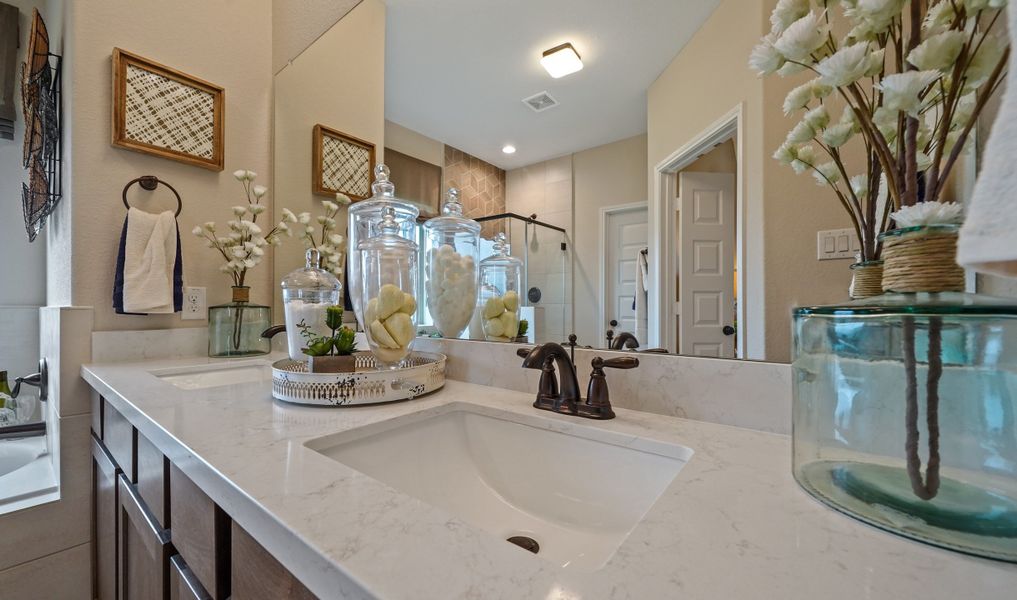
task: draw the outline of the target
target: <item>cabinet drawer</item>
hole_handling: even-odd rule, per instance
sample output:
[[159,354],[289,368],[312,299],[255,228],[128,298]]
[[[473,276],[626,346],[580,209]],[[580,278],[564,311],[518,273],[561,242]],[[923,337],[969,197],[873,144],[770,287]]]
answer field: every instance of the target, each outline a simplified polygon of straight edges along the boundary
[[97,438],[101,441],[103,436],[102,427],[102,410],[103,398],[93,389],[90,390],[91,398],[91,428]]
[[95,436],[91,443],[92,456],[93,522],[93,598],[100,600],[115,600],[117,592],[117,575],[118,571],[116,546],[117,536],[118,493],[117,478],[119,471],[109,454]]
[[170,573],[170,600],[211,600],[211,596],[206,592],[181,556],[177,554],[170,559],[171,564]]
[[233,597],[239,600],[316,600],[315,596],[243,529],[234,522],[232,526],[232,560],[231,573],[233,585]]
[[145,504],[156,519],[162,528],[170,528],[169,475],[169,462],[163,455],[149,440],[139,433],[137,437],[137,490]]
[[229,565],[230,561],[230,539],[229,518],[218,506],[181,471],[170,463],[170,504],[172,508],[172,537],[174,546],[202,586],[216,600],[223,600],[230,595]]
[[137,478],[135,459],[137,450],[136,437],[136,431],[129,421],[104,400],[102,404],[102,415],[103,443],[121,470],[128,478],[131,483],[135,482]]
[[123,473],[118,478],[119,512],[118,516],[119,534],[119,578],[120,600],[156,600],[168,598],[169,557],[171,545],[168,532],[162,529],[143,503],[132,484]]

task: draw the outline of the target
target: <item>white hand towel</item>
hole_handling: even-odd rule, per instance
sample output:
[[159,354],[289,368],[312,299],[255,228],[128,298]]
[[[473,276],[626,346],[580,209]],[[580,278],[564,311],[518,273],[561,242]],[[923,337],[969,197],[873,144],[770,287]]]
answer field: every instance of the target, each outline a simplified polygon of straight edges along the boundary
[[174,312],[174,265],[177,252],[177,238],[174,213],[169,210],[156,215],[130,207],[124,251],[124,281],[123,304],[125,312],[134,313],[165,314]]
[[[1014,241],[1014,233],[1017,229],[1017,171],[1014,167],[1014,158],[1017,154],[1017,81],[1008,75],[1005,95],[985,150],[985,156],[973,195],[966,207],[967,215],[958,240],[958,264],[978,271],[1017,278],[1017,245]],[[1017,10],[1012,7],[1008,10],[1010,38],[1017,36]],[[1011,57],[1011,74],[1014,63]]]

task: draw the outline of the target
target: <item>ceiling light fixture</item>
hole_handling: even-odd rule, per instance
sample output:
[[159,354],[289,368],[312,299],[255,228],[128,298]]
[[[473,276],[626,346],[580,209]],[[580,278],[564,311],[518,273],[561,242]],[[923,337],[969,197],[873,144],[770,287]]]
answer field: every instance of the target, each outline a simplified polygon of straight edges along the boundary
[[548,50],[544,51],[540,60],[541,64],[553,78],[560,78],[583,69],[583,63],[578,53],[570,43],[567,42]]
[[512,154],[516,152],[516,149],[513,145],[509,144],[505,144],[507,145],[503,146],[502,151],[505,154]]

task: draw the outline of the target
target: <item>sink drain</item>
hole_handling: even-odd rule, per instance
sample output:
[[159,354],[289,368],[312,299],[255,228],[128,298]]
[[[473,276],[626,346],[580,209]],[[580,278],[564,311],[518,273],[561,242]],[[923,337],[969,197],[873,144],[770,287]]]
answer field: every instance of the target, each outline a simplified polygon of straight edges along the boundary
[[514,536],[507,538],[507,541],[520,547],[535,554],[539,552],[540,547],[537,541],[532,538],[525,536]]

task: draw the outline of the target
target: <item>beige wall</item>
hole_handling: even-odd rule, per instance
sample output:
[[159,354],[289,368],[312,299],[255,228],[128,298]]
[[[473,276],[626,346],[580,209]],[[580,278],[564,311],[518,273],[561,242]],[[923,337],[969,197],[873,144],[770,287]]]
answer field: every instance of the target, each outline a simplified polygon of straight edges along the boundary
[[[194,225],[213,219],[221,223],[231,218],[229,207],[239,202],[241,189],[230,172],[241,167],[259,172],[261,181],[269,182],[271,109],[271,0],[218,2],[137,0],[128,3],[91,0],[69,2],[68,35],[73,67],[64,77],[69,93],[68,112],[74,129],[70,139],[73,158],[67,206],[72,216],[73,246],[70,298],[63,294],[50,299],[95,308],[95,330],[172,328],[186,326],[205,327],[204,321],[181,321],[179,315],[139,316],[115,315],[110,304],[117,245],[125,213],[119,197],[126,182],[143,174],[153,174],[175,186],[184,200],[180,219],[185,285],[207,286],[209,305],[229,300],[229,281],[219,272],[216,256],[189,232]],[[110,146],[111,54],[114,45],[223,86],[226,90],[225,125],[225,171],[216,172]],[[254,302],[270,301],[271,266],[268,260],[249,275]],[[141,205],[152,210],[173,205],[172,197],[160,189]],[[52,261],[67,260],[65,254],[50,257]]]
[[298,56],[358,4],[362,0],[272,0],[272,73],[277,73]]
[[693,163],[681,170],[684,172],[719,173],[735,173],[737,170],[737,160],[735,140],[731,139],[719,145],[700,157]]
[[777,0],[746,4],[743,0],[725,0],[648,91],[648,161],[651,179],[655,165],[741,104],[743,111],[742,147],[743,153],[746,285],[743,296],[746,312],[747,357],[786,362],[790,355],[790,311],[794,305],[826,303],[846,300],[850,274],[847,260],[816,261],[816,231],[850,226],[850,221],[828,189],[817,186],[811,176],[799,176],[770,158],[794,122],[782,114],[783,97],[806,76],[758,78],[747,66],[747,58],[758,39],[769,30],[768,16]]
[[[283,206],[297,212],[308,211],[315,215],[321,212],[320,202],[329,198],[311,193],[312,130],[315,124],[322,124],[376,144],[376,161],[383,162],[385,141],[384,90],[385,5],[379,0],[364,0],[319,38],[274,78],[275,97],[274,172],[273,190],[277,220]],[[276,298],[276,321],[282,319],[280,295],[277,284],[287,273],[303,265],[304,248],[300,241],[292,239],[276,250],[274,278],[269,282]],[[344,209],[338,217],[341,231],[345,231],[346,213]]]
[[[601,297],[600,264],[603,259],[601,248],[600,209],[607,206],[643,202],[647,201],[647,135],[640,135],[578,152],[573,155],[575,222],[573,237],[574,259],[574,329],[581,344],[599,347],[605,344],[599,337],[601,305],[605,299]],[[647,340],[639,340],[644,346]]]
[[384,124],[384,143],[385,147],[429,163],[444,167],[444,144],[440,141],[431,138],[393,122],[386,120]]

